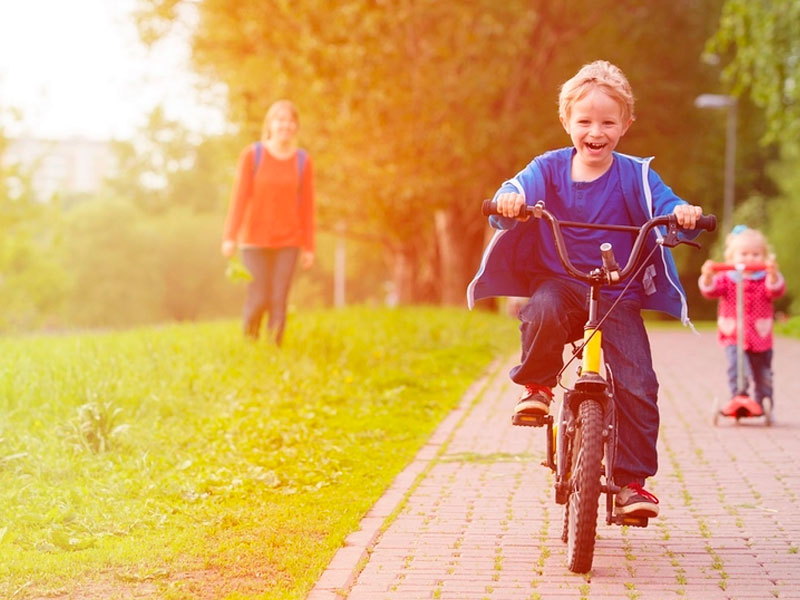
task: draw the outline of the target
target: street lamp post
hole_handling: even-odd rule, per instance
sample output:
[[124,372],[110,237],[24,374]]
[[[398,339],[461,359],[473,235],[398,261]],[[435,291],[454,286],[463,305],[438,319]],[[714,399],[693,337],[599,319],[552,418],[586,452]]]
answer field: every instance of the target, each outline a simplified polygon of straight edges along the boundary
[[734,206],[735,165],[736,147],[737,112],[737,101],[735,97],[729,95],[713,94],[702,94],[695,99],[695,105],[699,108],[728,108],[727,119],[725,153],[724,193],[722,221],[723,231],[727,232],[731,230]]

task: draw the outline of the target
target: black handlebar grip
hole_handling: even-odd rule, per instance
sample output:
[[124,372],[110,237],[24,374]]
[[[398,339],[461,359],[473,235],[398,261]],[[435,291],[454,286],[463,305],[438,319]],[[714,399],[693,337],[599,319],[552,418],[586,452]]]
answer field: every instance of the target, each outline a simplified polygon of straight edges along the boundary
[[481,210],[483,215],[488,217],[489,216],[498,214],[496,204],[493,200],[489,199],[485,199],[482,204]]
[[717,219],[715,215],[711,214],[702,216],[697,220],[696,224],[696,228],[705,230],[709,232],[713,232],[716,228],[717,224]]

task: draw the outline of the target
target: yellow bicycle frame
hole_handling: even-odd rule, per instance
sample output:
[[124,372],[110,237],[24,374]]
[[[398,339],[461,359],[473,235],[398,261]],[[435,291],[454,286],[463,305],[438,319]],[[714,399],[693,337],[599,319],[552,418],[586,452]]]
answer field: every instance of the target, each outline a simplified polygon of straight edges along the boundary
[[582,361],[581,374],[590,373],[600,374],[602,331],[592,328],[584,330],[584,346],[582,352]]

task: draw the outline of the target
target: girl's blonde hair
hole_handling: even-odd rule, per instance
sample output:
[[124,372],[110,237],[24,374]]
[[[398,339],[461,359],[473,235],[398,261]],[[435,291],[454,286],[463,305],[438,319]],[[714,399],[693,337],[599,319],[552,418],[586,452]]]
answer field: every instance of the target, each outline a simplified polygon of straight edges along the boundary
[[771,250],[765,235],[761,231],[747,227],[743,225],[738,225],[726,236],[724,256],[725,261],[729,263],[733,261],[733,256],[737,242],[748,240],[762,247],[763,249],[765,258],[771,256]]
[[605,60],[599,60],[586,64],[571,78],[561,85],[559,97],[559,116],[564,121],[568,120],[572,105],[583,98],[591,91],[598,88],[617,101],[622,110],[622,116],[625,123],[634,119],[634,97],[631,86],[623,72],[616,66]]
[[287,99],[281,99],[274,102],[267,111],[263,121],[261,135],[262,139],[265,140],[269,138],[270,121],[271,121],[279,110],[284,109],[288,109],[291,113],[294,120],[299,127],[299,113],[294,103]]

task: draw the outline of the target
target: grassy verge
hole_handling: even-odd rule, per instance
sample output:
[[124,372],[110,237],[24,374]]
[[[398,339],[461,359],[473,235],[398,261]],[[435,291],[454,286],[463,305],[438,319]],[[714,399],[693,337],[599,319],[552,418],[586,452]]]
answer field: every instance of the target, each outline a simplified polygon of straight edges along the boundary
[[792,317],[785,321],[776,323],[775,328],[776,333],[787,336],[796,338],[800,338],[800,317]]
[[413,308],[394,310],[355,308],[299,315],[291,321],[283,350],[243,341],[237,323],[206,323],[105,334],[0,340],[0,598],[123,598],[135,594],[168,599],[213,598],[303,598],[347,535],[496,354],[516,348],[516,323],[508,317],[453,309]]

